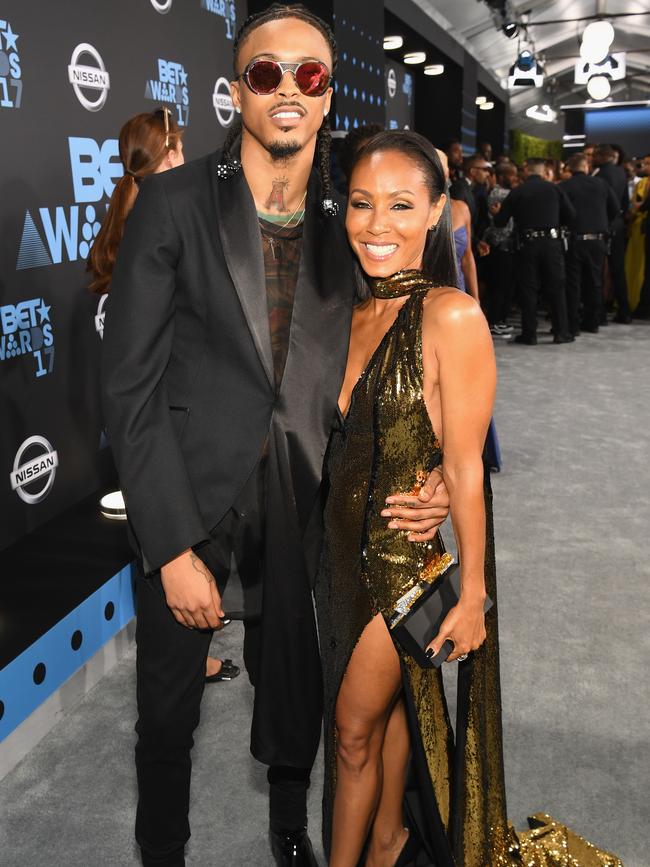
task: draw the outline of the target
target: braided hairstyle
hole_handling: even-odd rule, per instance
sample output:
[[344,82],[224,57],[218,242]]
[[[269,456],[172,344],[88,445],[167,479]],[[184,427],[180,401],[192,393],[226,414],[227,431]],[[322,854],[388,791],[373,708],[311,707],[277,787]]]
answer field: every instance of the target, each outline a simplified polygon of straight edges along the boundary
[[[332,57],[332,75],[336,68],[338,56],[336,41],[332,30],[328,24],[300,3],[288,4],[274,2],[266,10],[249,16],[240,27],[235,37],[233,45],[233,61],[234,75],[238,76],[238,61],[241,47],[251,33],[268,22],[290,18],[298,19],[318,30],[328,43]],[[323,207],[326,214],[333,215],[339,211],[333,200],[333,188],[330,171],[331,132],[329,120],[326,116],[318,132],[316,147],[316,158],[321,184]],[[232,149],[240,138],[242,130],[241,117],[230,126],[223,147],[223,157],[226,162],[233,162]]]

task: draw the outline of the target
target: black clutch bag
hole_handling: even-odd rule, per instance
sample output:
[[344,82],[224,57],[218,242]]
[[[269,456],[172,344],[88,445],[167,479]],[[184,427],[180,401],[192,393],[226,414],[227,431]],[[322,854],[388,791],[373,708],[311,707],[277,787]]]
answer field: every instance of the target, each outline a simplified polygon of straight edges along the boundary
[[[459,601],[461,576],[459,564],[455,563],[450,554],[446,553],[437,559],[437,575],[433,581],[423,579],[398,600],[388,625],[392,635],[406,652],[423,668],[439,668],[453,651],[453,642],[449,640],[444,642],[438,654],[431,657],[426,656],[426,649],[431,640],[436,636],[443,621],[449,612]],[[485,613],[491,608],[494,603],[488,596],[485,602]],[[444,571],[438,571],[442,567]]]

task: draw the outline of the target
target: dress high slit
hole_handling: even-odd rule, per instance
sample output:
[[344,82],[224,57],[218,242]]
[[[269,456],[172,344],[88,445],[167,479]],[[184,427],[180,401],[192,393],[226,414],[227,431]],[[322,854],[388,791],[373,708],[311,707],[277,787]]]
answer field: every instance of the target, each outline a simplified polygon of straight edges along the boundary
[[[325,850],[329,857],[336,776],[335,707],[342,679],[354,649],[366,625],[379,612],[388,621],[398,599],[424,577],[435,578],[451,561],[438,534],[432,542],[410,543],[405,532],[390,531],[381,513],[387,496],[398,491],[417,493],[430,471],[442,462],[442,448],[430,421],[423,395],[422,322],[424,299],[434,285],[419,272],[408,271],[389,279],[407,281],[410,293],[353,389],[347,416],[340,414],[326,456],[325,538],[319,575],[315,590],[324,678],[325,784],[323,802],[323,835]],[[415,867],[522,867],[622,867],[620,860],[593,847],[542,813],[530,821],[537,829],[517,835],[507,820],[503,762],[497,612],[496,603],[486,616],[487,638],[483,646],[458,665],[457,719],[454,737],[440,670],[420,668],[397,644],[411,747],[409,774],[404,804],[405,820],[421,844]],[[485,577],[487,593],[497,603],[490,485],[485,471],[486,535]],[[573,846],[587,846],[588,860],[574,861],[567,843],[564,861],[551,853],[566,836]]]

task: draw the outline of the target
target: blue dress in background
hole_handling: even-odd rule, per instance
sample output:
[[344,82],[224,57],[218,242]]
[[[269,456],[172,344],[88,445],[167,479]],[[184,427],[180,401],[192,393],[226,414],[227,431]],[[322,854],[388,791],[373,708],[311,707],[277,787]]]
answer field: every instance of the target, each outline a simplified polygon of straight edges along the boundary
[[458,288],[465,292],[467,291],[461,265],[463,257],[466,251],[468,243],[468,239],[466,227],[463,225],[454,231],[454,239],[457,261],[458,281]]
[[[501,468],[501,452],[493,418],[490,423],[485,446],[485,458],[490,469],[498,473]],[[466,251],[468,243],[467,228],[463,225],[454,231],[454,240],[457,260],[458,282],[458,288],[467,293],[467,291],[461,265],[463,257]]]

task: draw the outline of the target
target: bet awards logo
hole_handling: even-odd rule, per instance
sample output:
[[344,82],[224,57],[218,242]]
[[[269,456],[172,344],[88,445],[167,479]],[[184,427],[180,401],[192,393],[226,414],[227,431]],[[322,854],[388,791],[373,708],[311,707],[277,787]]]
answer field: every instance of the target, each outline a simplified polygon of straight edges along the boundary
[[[93,46],[87,43],[80,43],[73,51],[68,69],[69,81],[81,105],[89,111],[94,112],[101,110],[106,102],[110,85],[110,78],[100,54]],[[79,59],[84,56],[88,56],[94,61],[95,65],[85,65],[79,63]]]
[[188,74],[185,70],[183,64],[158,58],[158,77],[147,81],[144,96],[158,104],[165,103],[174,105],[176,109],[176,121],[180,127],[188,126],[189,120],[189,97]]
[[235,110],[232,99],[229,81],[224,77],[220,77],[215,84],[213,95],[213,104],[217,118],[222,127],[226,127],[230,126],[234,118]]
[[105,306],[108,298],[108,294],[103,294],[100,299],[95,317],[95,329],[100,338],[103,339],[105,318]]
[[17,451],[10,477],[11,487],[24,502],[30,505],[37,504],[46,498],[53,486],[59,461],[57,452],[43,436],[35,435],[24,441]]
[[151,0],[151,4],[156,11],[161,14],[166,14],[170,11],[172,4],[173,0]]
[[226,38],[232,40],[235,33],[236,11],[234,0],[201,0],[201,8],[220,17],[224,20],[226,31]]
[[41,298],[34,298],[14,305],[8,304],[0,307],[0,362],[31,354],[37,362],[35,376],[39,378],[53,371],[54,359],[54,339],[50,317],[50,306]]
[[100,229],[101,208],[96,205],[111,196],[117,179],[123,175],[123,168],[119,159],[118,140],[109,138],[100,145],[92,138],[69,137],[68,142],[71,174],[75,204],[38,208],[40,229],[30,210],[26,211],[22,237],[17,260],[17,270],[39,267],[87,258],[92,244]]
[[21,104],[22,92],[21,64],[17,46],[18,34],[13,32],[10,23],[0,18],[0,108],[19,108]]

